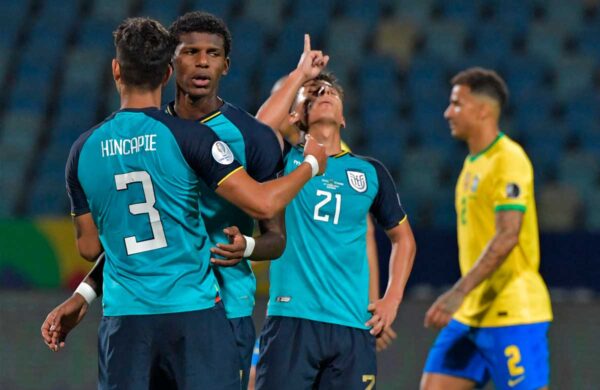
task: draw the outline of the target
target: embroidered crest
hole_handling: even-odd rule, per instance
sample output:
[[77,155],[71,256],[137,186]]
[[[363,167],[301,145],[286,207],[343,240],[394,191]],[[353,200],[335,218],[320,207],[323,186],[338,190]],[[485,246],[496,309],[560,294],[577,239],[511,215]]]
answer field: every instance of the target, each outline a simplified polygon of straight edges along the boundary
[[358,192],[361,193],[365,192],[367,189],[367,185],[366,176],[363,172],[353,171],[348,170],[347,173],[348,181],[351,187]]
[[232,152],[227,144],[222,141],[216,141],[212,147],[212,155],[215,161],[223,165],[229,165],[234,161],[234,157]]

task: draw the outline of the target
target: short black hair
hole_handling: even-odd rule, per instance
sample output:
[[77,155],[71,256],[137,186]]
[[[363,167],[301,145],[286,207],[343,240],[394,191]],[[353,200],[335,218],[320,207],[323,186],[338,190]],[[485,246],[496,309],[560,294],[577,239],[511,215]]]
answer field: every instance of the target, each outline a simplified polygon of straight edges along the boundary
[[171,34],[157,21],[150,18],[137,17],[125,19],[113,33],[116,50],[116,58],[120,66],[122,82],[127,85],[147,90],[154,90],[160,86],[170,65],[177,43]]
[[169,28],[170,33],[179,41],[181,34],[198,32],[199,33],[206,33],[218,35],[223,38],[225,56],[228,57],[231,49],[232,39],[230,31],[224,21],[220,18],[210,13],[198,11],[192,11],[180,16]]
[[479,67],[472,67],[460,72],[451,79],[451,85],[465,85],[469,87],[472,93],[484,95],[496,100],[499,104],[501,109],[505,107],[508,102],[509,92],[505,82],[495,71]]

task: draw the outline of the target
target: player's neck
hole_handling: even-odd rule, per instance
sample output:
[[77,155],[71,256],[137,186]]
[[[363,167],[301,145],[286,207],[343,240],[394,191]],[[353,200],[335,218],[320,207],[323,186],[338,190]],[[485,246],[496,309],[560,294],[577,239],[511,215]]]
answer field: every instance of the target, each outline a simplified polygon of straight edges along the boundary
[[496,123],[492,124],[489,124],[482,127],[477,131],[472,134],[467,141],[468,146],[470,155],[475,155],[483,151],[492,144],[499,134],[499,129]]
[[341,152],[341,143],[340,130],[337,126],[330,123],[315,123],[311,125],[308,133],[312,137],[319,143],[325,146],[326,152],[329,155],[335,155]]
[[224,102],[216,95],[208,95],[197,99],[193,99],[187,94],[183,93],[183,91],[178,91],[174,106],[177,116],[181,118],[194,120],[199,119],[219,109]]
[[123,86],[120,92],[121,105],[120,106],[121,109],[135,109],[153,107],[159,108],[161,103],[161,88],[152,91],[140,90],[140,89]]

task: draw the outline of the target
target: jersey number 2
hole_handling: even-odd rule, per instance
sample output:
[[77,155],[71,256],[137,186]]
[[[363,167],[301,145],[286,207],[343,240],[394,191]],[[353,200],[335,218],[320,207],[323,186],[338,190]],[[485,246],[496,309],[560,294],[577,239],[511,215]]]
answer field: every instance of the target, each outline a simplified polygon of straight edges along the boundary
[[150,175],[145,171],[137,171],[124,174],[115,175],[115,180],[117,191],[127,190],[128,184],[138,182],[142,183],[143,190],[146,202],[142,203],[137,203],[129,205],[129,210],[132,215],[144,214],[148,214],[152,232],[154,238],[142,241],[137,241],[135,236],[124,237],[127,253],[130,255],[166,247],[167,243],[163,227],[158,210],[153,207],[156,201],[152,181]]
[[[314,214],[314,220],[328,222],[330,218],[330,215],[322,215],[319,213],[320,209],[332,200],[332,193],[327,191],[317,190],[316,195],[320,197],[323,196],[326,198],[315,205]],[[338,224],[339,220],[340,211],[341,205],[341,194],[335,194],[336,204],[335,212],[333,220],[333,224]]]

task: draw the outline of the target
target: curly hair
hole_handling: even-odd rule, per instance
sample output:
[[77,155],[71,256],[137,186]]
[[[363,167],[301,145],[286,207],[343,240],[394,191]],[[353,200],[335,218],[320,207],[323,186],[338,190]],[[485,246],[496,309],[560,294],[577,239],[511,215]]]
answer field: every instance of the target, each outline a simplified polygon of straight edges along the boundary
[[116,57],[121,69],[121,77],[124,84],[147,90],[153,90],[159,87],[164,78],[178,42],[158,21],[148,18],[137,17],[124,20],[113,33],[116,50]]
[[197,11],[193,11],[180,16],[169,28],[170,33],[178,40],[182,34],[198,32],[218,35],[223,38],[225,56],[228,57],[231,49],[232,39],[231,34],[227,26],[223,20],[213,14]]

